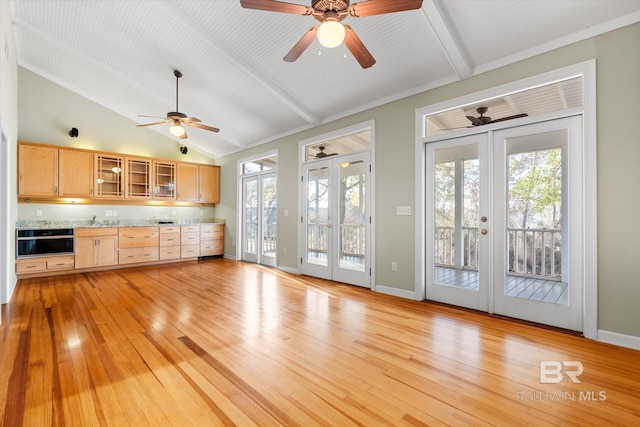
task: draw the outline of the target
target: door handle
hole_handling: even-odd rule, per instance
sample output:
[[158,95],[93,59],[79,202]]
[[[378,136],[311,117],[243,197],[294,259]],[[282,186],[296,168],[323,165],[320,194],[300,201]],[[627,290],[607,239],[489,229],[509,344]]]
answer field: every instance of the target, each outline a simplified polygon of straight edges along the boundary
[[327,224],[327,228],[331,228],[333,226],[331,224]]

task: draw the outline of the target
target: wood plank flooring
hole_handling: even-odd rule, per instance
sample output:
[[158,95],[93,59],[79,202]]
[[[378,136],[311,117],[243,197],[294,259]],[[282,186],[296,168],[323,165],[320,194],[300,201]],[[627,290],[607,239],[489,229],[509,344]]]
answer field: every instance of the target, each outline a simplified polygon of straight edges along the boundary
[[[386,296],[364,289],[286,273],[246,263],[217,259],[208,261],[21,280],[11,303],[3,306],[4,323],[0,327],[0,422],[2,426],[294,426],[544,425],[640,425],[640,352],[465,310]],[[579,361],[585,367],[576,384],[566,376],[558,383],[540,383],[540,361]]]

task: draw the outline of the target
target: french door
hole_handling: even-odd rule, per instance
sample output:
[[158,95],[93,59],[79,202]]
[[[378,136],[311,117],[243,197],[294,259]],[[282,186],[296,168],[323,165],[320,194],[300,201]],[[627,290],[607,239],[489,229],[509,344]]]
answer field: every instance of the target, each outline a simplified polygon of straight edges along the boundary
[[303,165],[303,197],[304,205],[301,210],[301,236],[302,242],[301,270],[303,274],[370,288],[371,284],[370,265],[370,237],[371,229],[369,208],[370,158],[369,153],[365,152],[317,160]]
[[427,144],[426,274],[427,299],[433,300],[578,331],[583,328],[583,239],[582,122],[581,115]]
[[242,260],[272,266],[276,266],[277,242],[277,179],[276,172],[245,177],[242,179],[243,191],[243,204],[242,253]]

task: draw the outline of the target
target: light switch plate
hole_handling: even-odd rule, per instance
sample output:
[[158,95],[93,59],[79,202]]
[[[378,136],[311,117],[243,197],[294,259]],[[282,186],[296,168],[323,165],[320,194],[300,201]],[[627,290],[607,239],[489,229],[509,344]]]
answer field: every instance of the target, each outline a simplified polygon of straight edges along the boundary
[[397,215],[401,215],[406,216],[411,215],[411,206],[397,206]]

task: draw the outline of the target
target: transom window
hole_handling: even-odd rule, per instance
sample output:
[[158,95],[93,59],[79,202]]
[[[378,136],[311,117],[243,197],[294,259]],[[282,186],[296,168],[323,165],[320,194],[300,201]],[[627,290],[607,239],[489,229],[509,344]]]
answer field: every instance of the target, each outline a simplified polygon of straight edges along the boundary
[[515,118],[565,110],[583,106],[583,76],[578,76],[485,100],[457,107],[425,116],[426,136],[440,135],[461,129],[471,128],[485,122]]

